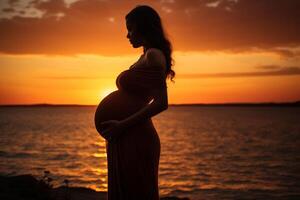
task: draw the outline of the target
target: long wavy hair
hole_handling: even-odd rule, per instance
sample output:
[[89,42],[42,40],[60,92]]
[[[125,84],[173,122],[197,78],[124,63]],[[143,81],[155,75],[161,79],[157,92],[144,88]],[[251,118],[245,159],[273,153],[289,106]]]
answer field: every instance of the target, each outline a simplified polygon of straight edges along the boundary
[[159,14],[151,7],[146,5],[139,5],[133,9],[126,15],[125,19],[136,25],[136,28],[139,34],[141,34],[144,39],[150,44],[152,48],[156,48],[161,50],[164,54],[166,58],[167,70],[167,76],[172,81],[175,76],[175,72],[172,68],[173,63],[172,52],[172,46],[165,33],[162,24]]

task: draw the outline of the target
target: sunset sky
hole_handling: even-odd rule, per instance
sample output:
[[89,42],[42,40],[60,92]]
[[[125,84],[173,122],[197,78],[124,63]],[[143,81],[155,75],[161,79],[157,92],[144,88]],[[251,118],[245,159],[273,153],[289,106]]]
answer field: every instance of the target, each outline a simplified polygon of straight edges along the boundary
[[131,9],[140,4],[146,4],[155,8],[159,13],[162,19],[164,27],[173,45],[173,57],[175,61],[174,69],[176,73],[175,83],[168,81],[169,103],[216,103],[239,102],[272,102],[295,101],[300,100],[300,1],[296,0],[155,0],[149,1],[115,0],[0,0],[0,104],[28,104],[43,103],[66,104],[98,104],[101,99],[110,92],[116,89],[115,78],[122,71],[126,69],[137,60],[142,52],[142,48],[136,49],[132,48],[126,37],[127,32],[124,17]]

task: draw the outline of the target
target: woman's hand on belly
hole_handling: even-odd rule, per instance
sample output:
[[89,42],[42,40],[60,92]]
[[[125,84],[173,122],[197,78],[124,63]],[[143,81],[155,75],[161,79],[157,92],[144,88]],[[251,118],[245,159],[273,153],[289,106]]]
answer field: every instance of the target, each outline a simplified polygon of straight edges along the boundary
[[105,139],[110,142],[115,142],[119,136],[120,134],[123,130],[124,129],[121,122],[117,120],[109,120],[101,123],[101,126],[104,127],[104,131],[102,131],[102,134]]

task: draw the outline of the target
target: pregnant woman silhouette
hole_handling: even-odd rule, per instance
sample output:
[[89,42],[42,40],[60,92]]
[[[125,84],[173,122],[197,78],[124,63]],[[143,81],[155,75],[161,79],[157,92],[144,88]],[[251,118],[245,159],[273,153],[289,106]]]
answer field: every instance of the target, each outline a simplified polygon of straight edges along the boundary
[[144,52],[137,61],[126,70],[119,74],[116,80],[118,90],[113,92],[104,98],[100,103],[95,114],[95,123],[97,130],[106,140],[106,147],[108,167],[108,200],[159,200],[158,179],[158,171],[160,152],[160,142],[159,137],[153,125],[151,118],[161,112],[168,108],[168,102],[166,80],[167,78],[174,79],[175,73],[172,69],[171,45],[164,33],[159,15],[154,9],[148,6],[137,6],[126,15],[126,24],[128,32],[127,37],[134,48],[143,47]]

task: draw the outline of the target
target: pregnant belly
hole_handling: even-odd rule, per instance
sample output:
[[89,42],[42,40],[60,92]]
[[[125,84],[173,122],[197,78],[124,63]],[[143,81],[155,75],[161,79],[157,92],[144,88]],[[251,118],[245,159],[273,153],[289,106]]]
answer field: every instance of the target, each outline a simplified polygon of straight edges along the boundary
[[96,110],[95,115],[95,125],[97,130],[100,134],[101,136],[101,131],[103,131],[105,127],[101,127],[100,124],[105,121],[110,120],[120,120],[125,119],[145,106],[146,102],[139,98],[135,96],[129,94],[121,90],[118,90],[111,93],[104,98],[99,104]]

